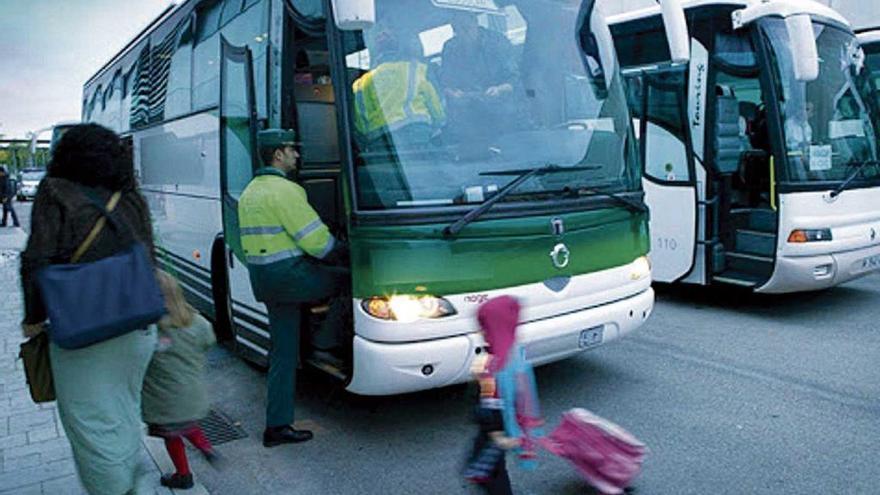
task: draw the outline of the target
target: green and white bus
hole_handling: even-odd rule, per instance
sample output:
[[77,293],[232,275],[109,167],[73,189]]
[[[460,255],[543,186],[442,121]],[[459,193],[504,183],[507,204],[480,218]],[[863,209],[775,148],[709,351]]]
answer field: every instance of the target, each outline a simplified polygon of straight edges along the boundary
[[[302,139],[302,162],[297,178],[324,221],[350,244],[353,308],[348,354],[344,368],[322,366],[345,381],[348,391],[369,396],[402,393],[467,381],[472,358],[485,351],[474,315],[479,304],[502,293],[518,297],[524,304],[520,334],[530,359],[537,364],[559,360],[612,341],[638,328],[650,315],[654,301],[648,260],[648,218],[642,199],[639,159],[610,31],[592,1],[568,0],[191,0],[168,10],[84,85],[83,120],[111,126],[131,141],[139,180],[156,224],[159,258],[178,275],[195,307],[213,317],[221,339],[229,339],[245,358],[265,364],[269,342],[266,311],[253,297],[238,241],[237,201],[259,162],[254,150],[255,130],[267,127],[295,128]],[[429,131],[417,125],[388,126],[382,139],[370,142],[357,131],[354,83],[381,63],[380,50],[392,39],[407,50],[410,63],[423,68],[445,107],[445,124]],[[502,58],[449,56],[446,44],[457,37],[455,22],[475,25]],[[443,87],[442,81],[474,77],[477,71],[503,71],[509,88],[477,90],[455,111],[450,101],[465,94]],[[323,316],[309,312],[310,325]]]
[[767,294],[825,289],[880,270],[880,170],[877,141],[880,115],[865,84],[864,56],[847,21],[834,10],[813,1],[697,0],[683,4],[691,39],[689,64],[670,64],[662,42],[664,25],[657,7],[617,16],[609,20],[627,83],[629,104],[636,120],[644,166],[644,186],[651,216],[653,280],[699,284],[732,284]]

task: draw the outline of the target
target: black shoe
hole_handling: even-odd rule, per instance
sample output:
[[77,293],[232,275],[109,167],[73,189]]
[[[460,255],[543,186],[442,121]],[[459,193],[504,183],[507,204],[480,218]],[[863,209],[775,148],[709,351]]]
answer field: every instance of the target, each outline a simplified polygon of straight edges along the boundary
[[313,438],[313,432],[306,430],[296,430],[289,426],[267,428],[263,434],[263,445],[268,448],[290,443],[299,443],[308,441]]
[[166,474],[161,476],[160,483],[163,486],[174,489],[188,489],[193,488],[194,484],[192,474],[187,474],[183,475],[178,473]]

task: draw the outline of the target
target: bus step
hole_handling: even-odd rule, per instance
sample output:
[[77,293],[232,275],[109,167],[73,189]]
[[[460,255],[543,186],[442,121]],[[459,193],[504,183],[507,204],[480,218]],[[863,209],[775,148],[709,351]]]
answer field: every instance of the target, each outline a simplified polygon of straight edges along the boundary
[[736,231],[736,252],[744,253],[767,257],[773,257],[776,247],[776,238],[775,234],[745,229],[740,229]]
[[748,288],[754,288],[765,281],[767,277],[762,277],[757,275],[729,270],[712,278],[714,282],[738,286]]
[[747,253],[735,252],[726,252],[726,266],[733,271],[758,275],[764,277],[768,277],[772,274],[774,263],[774,259],[770,257],[755,255]]
[[332,376],[342,381],[346,381],[348,379],[348,375],[346,371],[342,369],[340,365],[335,363],[331,363],[314,357],[310,357],[305,360],[307,364]]

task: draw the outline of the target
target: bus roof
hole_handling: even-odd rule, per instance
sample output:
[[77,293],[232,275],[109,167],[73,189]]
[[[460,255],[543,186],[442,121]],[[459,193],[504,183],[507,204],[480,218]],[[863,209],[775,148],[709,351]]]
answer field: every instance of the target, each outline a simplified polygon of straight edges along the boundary
[[[804,13],[824,17],[840,23],[846,26],[850,26],[849,22],[838,12],[824,5],[812,0],[774,0],[763,2],[752,0],[691,0],[682,3],[683,8],[687,10],[700,7],[722,6],[729,6],[745,8],[750,7],[760,8],[760,12],[755,18],[759,17],[776,16],[786,17],[796,13]],[[657,16],[661,15],[661,6],[655,6],[609,17],[608,24],[620,24],[635,20]]]
[[121,59],[139,42],[150,35],[154,28],[158,26],[164,19],[171,16],[174,13],[192,0],[187,0],[180,4],[171,4],[164,10],[140,32],[124,45],[122,49],[118,52],[91,77],[85,82],[84,87],[87,87],[100,78]]

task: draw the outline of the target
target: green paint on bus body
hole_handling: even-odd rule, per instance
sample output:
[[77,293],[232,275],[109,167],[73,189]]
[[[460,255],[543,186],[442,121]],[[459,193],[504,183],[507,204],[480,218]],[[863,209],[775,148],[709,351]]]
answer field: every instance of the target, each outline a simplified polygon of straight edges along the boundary
[[[442,231],[446,224],[388,227],[358,227],[351,231],[351,252],[354,298],[365,298],[379,295],[416,294],[449,295],[506,288],[541,282],[556,276],[573,276],[591,273],[624,265],[647,253],[650,248],[646,214],[636,214],[624,209],[603,209],[584,212],[477,222],[468,226],[453,240],[443,238]],[[570,250],[570,262],[564,269],[556,268],[549,254],[560,241]],[[550,221],[556,218],[563,219],[565,231],[562,236],[553,235]]]

